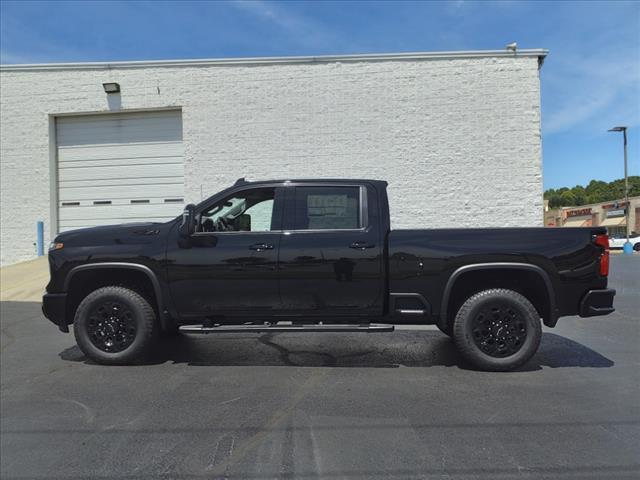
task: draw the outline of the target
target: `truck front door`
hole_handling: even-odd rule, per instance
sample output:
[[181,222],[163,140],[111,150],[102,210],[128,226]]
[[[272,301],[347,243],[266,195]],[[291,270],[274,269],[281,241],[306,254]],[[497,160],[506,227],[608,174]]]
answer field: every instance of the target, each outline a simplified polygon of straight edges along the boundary
[[198,213],[196,231],[189,239],[180,239],[174,231],[174,238],[170,239],[167,254],[167,272],[172,299],[179,314],[185,317],[203,317],[215,315],[254,315],[267,314],[280,308],[278,285],[277,257],[281,233],[282,205],[282,188],[270,187],[247,188],[233,193],[206,206]]
[[286,194],[283,230],[279,253],[280,293],[283,310],[291,314],[301,313],[320,316],[381,315],[383,306],[384,273],[383,264],[383,243],[379,228],[377,198],[373,189],[364,185],[332,184],[319,184],[307,185],[301,183],[285,186]]

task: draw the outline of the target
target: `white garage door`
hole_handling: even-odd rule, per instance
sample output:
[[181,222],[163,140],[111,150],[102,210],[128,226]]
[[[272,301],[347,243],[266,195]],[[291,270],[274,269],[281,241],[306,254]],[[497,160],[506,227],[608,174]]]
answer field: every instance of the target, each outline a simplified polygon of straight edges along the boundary
[[101,225],[143,221],[165,221],[177,216],[182,209],[184,190],[184,153],[182,139],[182,122],[180,110],[136,113],[60,117],[56,119],[58,178],[59,231]]

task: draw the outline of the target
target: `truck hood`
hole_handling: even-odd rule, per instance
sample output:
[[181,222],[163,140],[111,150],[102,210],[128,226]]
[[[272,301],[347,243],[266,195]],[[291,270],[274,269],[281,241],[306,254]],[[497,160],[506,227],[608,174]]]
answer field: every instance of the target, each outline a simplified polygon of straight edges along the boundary
[[68,231],[61,233],[55,238],[54,242],[59,243],[63,243],[65,247],[106,245],[121,244],[132,244],[151,243],[164,231],[171,227],[173,221],[166,223],[131,223],[115,225],[100,226]]

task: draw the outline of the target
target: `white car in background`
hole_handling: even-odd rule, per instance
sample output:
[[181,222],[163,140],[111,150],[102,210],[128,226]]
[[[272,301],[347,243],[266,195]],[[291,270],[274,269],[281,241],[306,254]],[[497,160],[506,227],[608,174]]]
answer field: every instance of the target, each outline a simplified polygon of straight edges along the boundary
[[[609,245],[611,249],[622,249],[626,241],[626,236],[613,235],[609,237]],[[640,234],[634,233],[630,235],[629,240],[632,245],[633,251],[640,251]]]

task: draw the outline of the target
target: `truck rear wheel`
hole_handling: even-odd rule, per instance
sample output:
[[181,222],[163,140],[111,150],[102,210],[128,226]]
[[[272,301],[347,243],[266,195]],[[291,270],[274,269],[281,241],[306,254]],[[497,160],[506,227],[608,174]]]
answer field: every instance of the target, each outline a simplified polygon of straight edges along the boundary
[[476,293],[465,301],[458,312],[453,324],[453,337],[456,345],[462,356],[476,367],[488,371],[509,371],[526,363],[537,351],[542,334],[540,316],[528,299],[515,291],[504,289],[490,289]]
[[74,320],[74,333],[78,346],[87,357],[100,364],[128,364],[141,360],[152,344],[158,332],[155,312],[147,300],[135,291],[120,286],[108,286],[97,289],[85,297],[77,308]]

